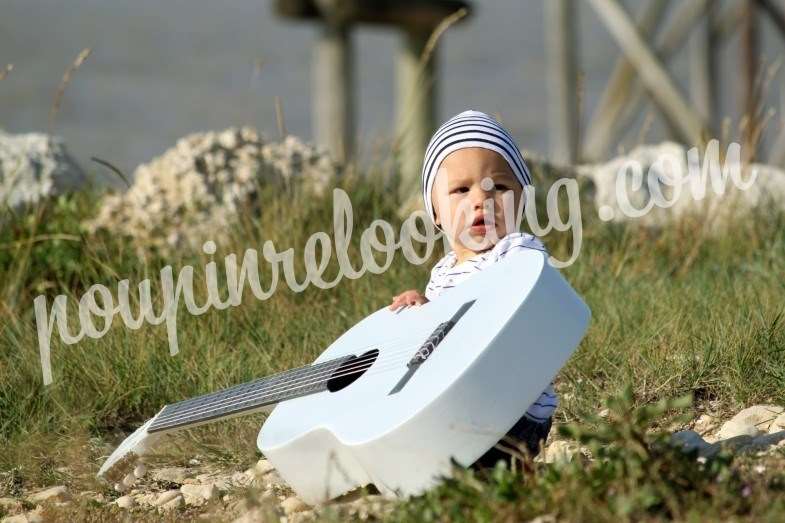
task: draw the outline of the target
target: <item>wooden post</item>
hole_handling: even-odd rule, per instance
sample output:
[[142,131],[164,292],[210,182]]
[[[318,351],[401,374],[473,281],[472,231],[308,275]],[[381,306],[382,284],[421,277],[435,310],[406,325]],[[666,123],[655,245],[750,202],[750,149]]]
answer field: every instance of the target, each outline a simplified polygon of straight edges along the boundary
[[693,110],[680,93],[674,82],[659,60],[646,44],[625,12],[616,0],[590,0],[591,4],[621,48],[627,55],[637,70],[646,89],[666,116],[674,125],[679,132],[683,141],[689,145],[700,145],[704,138],[704,125],[699,115]]
[[785,9],[782,7],[777,5],[771,0],[757,0],[758,5],[768,14],[768,18],[775,26],[778,30],[782,38],[785,38]]
[[419,195],[421,167],[426,146],[435,127],[436,119],[436,101],[438,96],[437,73],[437,48],[433,49],[430,58],[422,65],[421,59],[430,35],[429,31],[409,29],[403,33],[402,44],[397,56],[396,133],[399,139],[398,147],[400,176],[399,195],[401,203],[405,202],[413,195]]
[[708,126],[713,135],[716,135],[718,108],[718,90],[719,84],[717,76],[717,43],[712,29],[714,22],[716,2],[708,2],[706,6],[703,19],[698,23],[690,43],[690,63],[689,74],[691,101],[696,109]]
[[[627,103],[630,89],[639,87],[635,81],[636,72],[634,67],[625,54],[621,53],[615,64],[609,80],[604,90],[597,108],[594,112],[587,130],[586,140],[584,146],[583,155],[588,159],[597,161],[603,158],[618,130],[619,117]],[[651,0],[639,17],[638,29],[643,37],[649,39],[656,33],[657,29],[663,18],[669,4],[669,0]]]
[[760,53],[756,4],[756,0],[747,0],[742,20],[743,30],[741,43],[743,57],[741,61],[744,86],[744,109],[743,114],[747,122],[742,128],[742,158],[745,163],[755,160],[759,135],[758,123],[759,93],[757,86],[758,64]]
[[312,81],[314,136],[316,143],[326,146],[334,157],[341,162],[348,161],[354,154],[355,113],[354,102],[354,56],[350,25],[342,24],[325,24],[320,27],[321,33],[315,42]]
[[548,113],[549,147],[549,154],[552,161],[565,165],[573,165],[577,158],[578,127],[579,123],[577,99],[576,55],[577,23],[578,10],[574,0],[547,0],[544,5],[547,61],[547,80],[549,99],[547,106]]

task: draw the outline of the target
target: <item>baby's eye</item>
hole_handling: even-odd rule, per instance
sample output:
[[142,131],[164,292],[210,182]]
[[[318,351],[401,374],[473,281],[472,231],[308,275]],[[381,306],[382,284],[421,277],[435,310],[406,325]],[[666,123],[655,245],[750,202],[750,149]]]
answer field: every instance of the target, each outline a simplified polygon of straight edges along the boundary
[[496,184],[495,187],[496,190],[505,191],[510,189],[510,187],[504,184]]
[[459,186],[461,187],[457,187],[451,190],[450,193],[459,193],[466,192],[469,190],[468,187],[464,186]]

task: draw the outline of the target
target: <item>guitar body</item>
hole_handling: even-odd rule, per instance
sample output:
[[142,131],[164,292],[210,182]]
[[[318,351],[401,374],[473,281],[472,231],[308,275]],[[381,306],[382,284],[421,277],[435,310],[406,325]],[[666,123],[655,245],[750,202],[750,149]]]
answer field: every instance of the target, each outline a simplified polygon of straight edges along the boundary
[[[426,304],[396,313],[385,307],[364,319],[330,345],[314,363],[375,351],[373,363],[350,384],[285,401],[274,407],[256,440],[259,449],[303,500],[313,505],[372,482],[383,494],[417,495],[451,472],[451,459],[468,466],[498,442],[544,390],[575,349],[585,333],[591,312],[541,251],[525,250],[513,253]],[[407,364],[436,326],[453,317],[464,306],[465,312],[427,357],[406,380]]]

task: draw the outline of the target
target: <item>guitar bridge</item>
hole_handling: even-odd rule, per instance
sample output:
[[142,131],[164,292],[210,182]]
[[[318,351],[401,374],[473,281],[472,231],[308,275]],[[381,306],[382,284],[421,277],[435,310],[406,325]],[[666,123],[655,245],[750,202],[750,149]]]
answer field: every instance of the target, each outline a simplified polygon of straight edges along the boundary
[[430,357],[436,348],[465,313],[474,303],[477,300],[472,300],[463,304],[450,319],[439,324],[436,328],[428,337],[415,354],[407,364],[408,369],[406,373],[388,394],[389,395],[395,394],[401,390],[411,378],[419,367]]

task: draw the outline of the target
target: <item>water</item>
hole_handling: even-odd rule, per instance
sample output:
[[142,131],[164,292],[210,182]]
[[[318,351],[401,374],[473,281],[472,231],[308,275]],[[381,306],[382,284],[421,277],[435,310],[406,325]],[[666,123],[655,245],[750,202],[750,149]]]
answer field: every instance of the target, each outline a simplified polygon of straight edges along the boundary
[[[11,62],[16,67],[0,85],[0,127],[12,132],[46,131],[52,99],[65,69],[85,46],[94,50],[68,86],[55,126],[83,166],[102,170],[89,161],[90,155],[107,159],[129,174],[137,164],[151,160],[189,132],[250,124],[272,137],[277,136],[274,97],[281,96],[287,130],[306,139],[311,139],[310,58],[315,29],[311,24],[282,21],[272,14],[271,2],[263,0],[237,0],[227,3],[201,0],[129,1],[68,0],[0,0],[0,66]],[[500,114],[523,148],[547,152],[545,65],[542,2],[538,0],[496,0],[475,3],[475,12],[470,21],[450,29],[442,41],[440,120],[469,108]],[[394,52],[400,40],[395,30],[357,30],[358,130],[360,145],[367,151],[376,142],[389,138],[394,116]],[[581,67],[584,73],[584,122],[598,100],[619,50],[588,5],[580,4]],[[764,51],[769,62],[783,54],[783,43],[768,22],[764,22]],[[723,78],[735,78],[738,35],[722,52]],[[722,89],[725,112],[735,117],[734,100],[740,88],[734,80]],[[686,52],[672,64],[683,89],[687,88]],[[769,106],[781,107],[781,72],[769,92]],[[658,123],[649,136],[650,141],[666,136]],[[262,60],[261,70],[255,72],[256,63]],[[639,3],[627,1],[636,10]],[[781,125],[777,115],[773,127]]]

